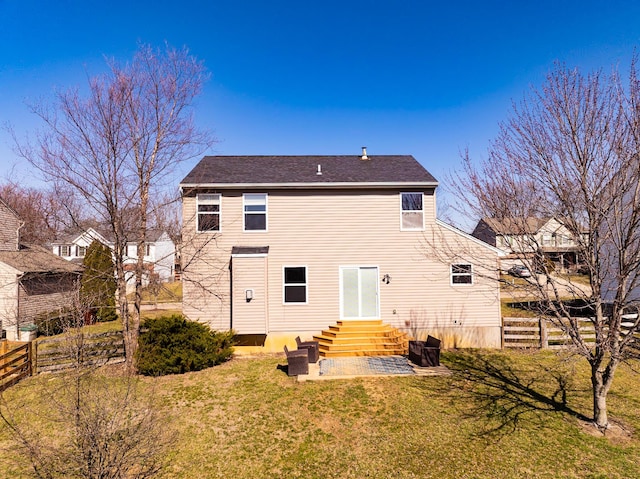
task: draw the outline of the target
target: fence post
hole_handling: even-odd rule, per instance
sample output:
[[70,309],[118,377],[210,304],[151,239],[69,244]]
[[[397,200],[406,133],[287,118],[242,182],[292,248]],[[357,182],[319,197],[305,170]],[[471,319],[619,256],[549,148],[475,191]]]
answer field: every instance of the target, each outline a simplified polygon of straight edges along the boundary
[[8,352],[8,345],[7,340],[0,340],[0,374],[2,374],[6,373],[6,367],[4,367],[6,360],[6,359],[2,357]]
[[541,348],[544,349],[548,348],[548,334],[546,321],[544,318],[540,318],[539,321],[540,334]]

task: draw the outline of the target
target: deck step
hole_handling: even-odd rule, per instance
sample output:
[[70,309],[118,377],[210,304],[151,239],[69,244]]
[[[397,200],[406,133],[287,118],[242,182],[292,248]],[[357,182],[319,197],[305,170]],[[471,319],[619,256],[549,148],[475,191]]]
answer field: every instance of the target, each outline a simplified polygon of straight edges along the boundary
[[347,321],[341,320],[318,335],[314,336],[314,340],[319,342],[320,355],[326,357],[359,356],[402,355],[407,353],[409,338],[407,334],[379,320]]

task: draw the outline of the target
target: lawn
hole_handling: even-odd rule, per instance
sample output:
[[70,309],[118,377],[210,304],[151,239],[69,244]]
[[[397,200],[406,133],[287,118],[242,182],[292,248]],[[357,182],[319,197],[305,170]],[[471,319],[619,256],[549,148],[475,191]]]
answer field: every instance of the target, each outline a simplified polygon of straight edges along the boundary
[[[632,432],[640,429],[640,378],[627,365],[622,367],[609,397],[611,418],[631,433],[599,438],[585,431],[583,416],[591,413],[588,372],[582,361],[545,352],[444,352],[442,360],[454,373],[450,377],[388,377],[297,383],[278,367],[285,362],[283,357],[238,358],[209,370],[178,376],[142,379],[144,389],[154,396],[168,427],[176,432],[178,441],[167,457],[168,463],[159,478],[366,478],[583,478],[640,478],[640,440]],[[39,394],[53,376],[43,375],[25,380],[4,394],[9,406],[27,398],[36,410],[48,403]],[[18,467],[9,463],[10,454],[0,454],[0,470],[8,470],[4,477],[26,477]]]
[[[158,284],[156,287],[147,287],[142,289],[142,300],[143,304],[174,302],[182,302],[182,281],[175,281],[173,282],[166,282]],[[134,297],[134,293],[130,293],[128,296],[129,301],[133,301]]]

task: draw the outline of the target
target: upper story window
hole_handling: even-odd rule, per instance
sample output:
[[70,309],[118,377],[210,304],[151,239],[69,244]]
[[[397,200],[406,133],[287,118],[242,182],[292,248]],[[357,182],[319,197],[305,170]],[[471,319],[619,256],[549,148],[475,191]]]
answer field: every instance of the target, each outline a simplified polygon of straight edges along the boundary
[[243,195],[244,213],[244,231],[267,231],[267,193],[248,193]]
[[451,282],[453,285],[464,284],[473,284],[472,269],[472,264],[451,264]]
[[151,256],[151,244],[147,243],[145,245],[145,256]]
[[284,280],[284,304],[295,303],[307,303],[307,280],[306,267],[302,266],[298,267],[285,267],[283,272]]
[[71,256],[71,245],[60,245],[59,248],[59,256],[62,256],[67,257]]
[[401,230],[424,230],[424,225],[423,193],[419,192],[413,193],[403,193],[401,195]]
[[197,232],[220,231],[221,194],[198,194],[196,198],[197,208]]
[[86,255],[87,247],[78,245],[77,247],[76,245],[76,256],[79,257],[83,257]]

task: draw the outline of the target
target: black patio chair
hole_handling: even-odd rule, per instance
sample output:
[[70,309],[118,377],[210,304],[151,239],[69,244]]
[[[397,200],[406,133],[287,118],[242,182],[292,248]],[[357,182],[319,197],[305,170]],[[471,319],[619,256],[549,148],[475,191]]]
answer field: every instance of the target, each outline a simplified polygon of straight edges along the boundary
[[309,360],[308,355],[308,349],[301,349],[290,351],[285,344],[284,349],[287,359],[288,366],[287,371],[288,376],[296,376],[302,374],[309,374],[308,364]]
[[415,364],[422,367],[434,367],[440,365],[440,349],[441,341],[438,339],[429,335],[426,341],[409,341],[409,360]]
[[309,363],[316,363],[319,359],[319,341],[301,341],[300,336],[296,337],[297,349],[308,349],[308,359]]

